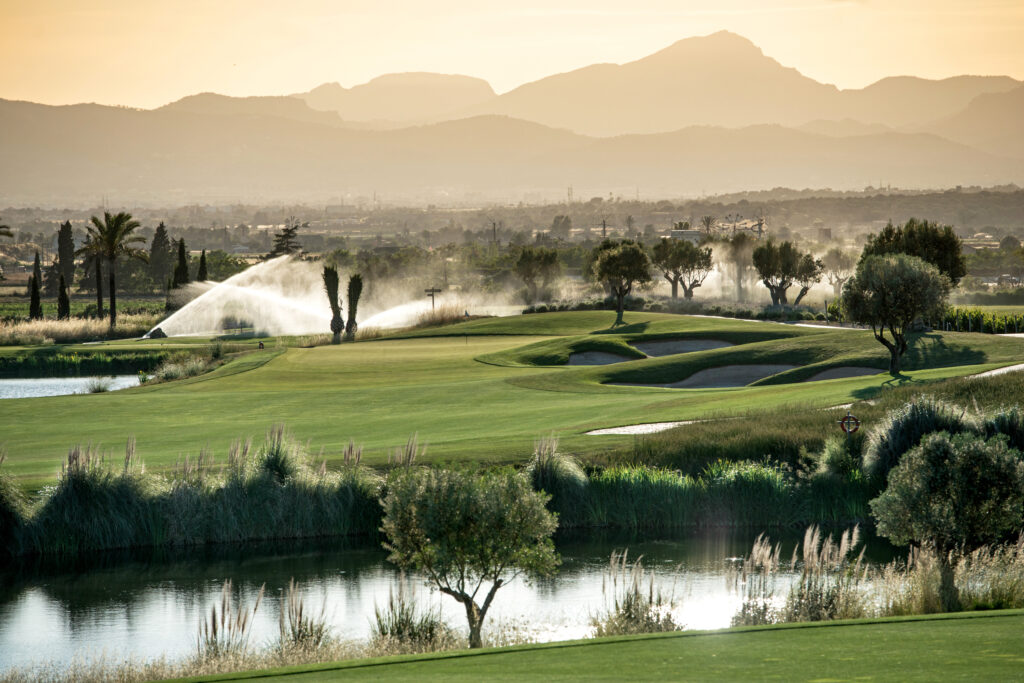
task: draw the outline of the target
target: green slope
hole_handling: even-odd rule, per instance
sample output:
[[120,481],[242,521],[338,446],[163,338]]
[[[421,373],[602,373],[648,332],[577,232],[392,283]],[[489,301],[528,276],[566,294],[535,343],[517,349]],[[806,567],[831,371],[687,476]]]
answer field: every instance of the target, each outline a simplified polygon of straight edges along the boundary
[[481,651],[387,658],[197,679],[207,681],[270,677],[274,681],[360,681],[365,680],[416,681],[542,680],[721,681],[777,680],[782,681],[948,681],[971,680],[1000,681],[1019,680],[1024,669],[1024,611],[1007,611],[865,621],[803,624],[735,630],[613,638]]

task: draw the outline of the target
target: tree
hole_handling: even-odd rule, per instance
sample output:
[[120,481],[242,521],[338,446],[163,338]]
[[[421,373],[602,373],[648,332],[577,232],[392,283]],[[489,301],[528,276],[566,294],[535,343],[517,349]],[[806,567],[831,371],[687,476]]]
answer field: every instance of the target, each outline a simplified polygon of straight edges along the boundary
[[551,227],[549,230],[550,234],[554,237],[559,237],[563,239],[567,239],[570,237],[572,228],[572,221],[570,216],[566,215],[558,215],[554,217]]
[[196,279],[199,282],[204,282],[208,281],[206,252],[204,248],[201,253],[198,268]]
[[[939,271],[937,267],[917,257],[903,254],[871,256],[861,260],[853,277],[846,285],[842,293],[841,306],[845,317],[854,322],[870,326],[876,339],[888,349],[891,355],[889,372],[895,376],[900,372],[900,359],[907,349],[907,335],[912,324],[920,318],[938,318],[944,311],[951,287],[949,279]],[[891,341],[884,335],[888,331]]]
[[497,591],[518,576],[545,576],[553,573],[559,562],[551,537],[557,526],[556,516],[545,508],[548,495],[533,490],[523,475],[506,470],[477,474],[462,470],[405,470],[390,478],[382,505],[384,510],[382,529],[386,536],[385,548],[390,551],[389,560],[403,568],[410,568],[425,574],[430,585],[464,605],[469,629],[470,648],[482,647],[482,626]]
[[38,277],[34,275],[29,280],[30,297],[29,318],[33,320],[41,319],[43,315],[40,296],[40,281]]
[[700,218],[701,230],[707,235],[711,235],[717,221],[716,217],[712,215],[705,215]]
[[45,296],[50,297],[57,296],[59,289],[59,283],[62,273],[58,261],[54,260],[46,269],[43,274],[43,281],[42,291]]
[[102,220],[95,216],[90,217],[92,225],[88,226],[91,248],[97,250],[102,260],[107,264],[110,329],[116,326],[116,265],[119,258],[137,259],[144,262],[148,256],[144,251],[133,246],[134,244],[145,241],[142,237],[132,233],[141,226],[128,212],[113,213],[105,212]]
[[692,299],[695,288],[700,287],[712,270],[712,251],[710,247],[699,248],[688,240],[680,239],[662,238],[652,249],[652,263],[670,284],[672,289],[672,299],[678,299],[678,287],[682,285],[685,299]]
[[1014,235],[1005,235],[999,243],[999,250],[1007,252],[1012,252],[1021,248],[1021,242]]
[[4,237],[11,238],[13,237],[13,233],[11,229],[8,225],[0,223],[0,237]]
[[800,257],[794,278],[795,281],[801,288],[793,304],[798,306],[802,300],[812,287],[821,280],[823,268],[822,261],[813,257],[810,253],[805,253]]
[[513,269],[515,273],[525,283],[527,303],[532,303],[537,300],[541,289],[546,289],[562,269],[557,251],[541,247],[537,248],[527,246],[522,249]]
[[907,452],[889,474],[887,489],[869,504],[877,523],[878,533],[898,545],[915,544],[934,552],[939,565],[941,580],[940,594],[945,612],[959,609],[959,596],[954,581],[953,554],[968,551],[988,543],[997,542],[1021,528],[1024,505],[1024,463],[1020,452],[1008,447],[1004,436],[986,440],[971,434],[950,435],[944,431],[927,436],[920,445]]
[[966,260],[962,252],[962,242],[949,225],[943,226],[928,221],[911,218],[904,225],[895,226],[890,222],[879,234],[871,236],[862,253],[861,262],[869,256],[900,253],[916,256],[936,266],[940,272],[948,277],[954,288],[967,273]]
[[57,304],[57,319],[62,320],[70,319],[70,301],[66,282],[63,273],[60,273],[59,288]]
[[839,248],[833,247],[821,259],[827,281],[833,287],[834,296],[837,300],[841,295],[843,285],[853,274],[856,264],[853,255]]
[[302,248],[297,239],[297,233],[300,228],[308,227],[308,222],[301,223],[294,217],[289,217],[285,222],[284,226],[281,231],[275,234],[271,250],[265,258],[267,260],[281,256],[301,253]]
[[171,266],[173,255],[173,248],[166,228],[162,220],[157,227],[150,245],[149,258],[149,273],[152,280],[160,287],[164,287],[173,272]]
[[337,270],[334,266],[329,266],[325,265],[322,272],[322,276],[325,290],[332,315],[330,327],[333,336],[332,344],[341,344],[341,335],[344,329],[341,306],[339,299],[339,278]]
[[743,283],[751,264],[751,260],[756,240],[749,234],[742,232],[734,235],[726,241],[726,263],[731,267],[732,273],[737,290],[737,301],[744,301]]
[[616,325],[622,324],[625,297],[629,295],[636,284],[644,284],[650,282],[650,260],[642,245],[625,239],[621,244],[613,248],[601,251],[596,264],[596,272],[598,280],[604,282],[617,301]]
[[784,305],[789,303],[787,293],[796,278],[800,266],[802,254],[790,241],[784,241],[779,245],[770,237],[766,243],[759,246],[753,250],[751,257],[753,265],[762,281],[769,291],[773,305]]
[[177,242],[177,263],[174,269],[172,283],[172,287],[176,289],[182,287],[190,282],[189,266],[186,246],[183,237]]
[[347,293],[349,305],[348,313],[348,317],[345,329],[345,336],[349,341],[353,341],[358,327],[356,320],[357,310],[363,287],[363,280],[361,274],[357,273],[350,276],[347,287]]
[[63,276],[67,286],[71,286],[74,282],[75,266],[75,248],[73,231],[70,221],[65,221],[60,227],[58,233],[57,262],[60,272]]

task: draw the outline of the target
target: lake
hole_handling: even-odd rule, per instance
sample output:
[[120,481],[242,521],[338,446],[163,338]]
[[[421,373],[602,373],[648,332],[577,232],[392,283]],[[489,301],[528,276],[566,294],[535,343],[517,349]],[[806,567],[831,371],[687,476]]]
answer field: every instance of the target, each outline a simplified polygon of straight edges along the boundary
[[[150,553],[148,557],[105,554],[70,569],[24,564],[0,572],[0,670],[50,659],[67,663],[76,655],[151,658],[166,654],[174,659],[194,653],[197,625],[219,599],[224,580],[232,579],[238,597],[250,605],[263,584],[267,594],[257,613],[251,643],[263,644],[277,637],[279,598],[294,577],[309,608],[318,613],[323,602],[334,634],[346,639],[364,639],[369,633],[375,605],[383,605],[401,577],[377,544],[352,545],[340,540],[327,543],[294,543]],[[744,533],[657,540],[617,537],[560,540],[557,545],[564,562],[556,576],[530,585],[520,579],[500,589],[485,622],[485,630],[506,622],[544,641],[586,637],[592,632],[590,618],[606,606],[601,584],[612,551],[628,548],[630,557],[642,555],[645,567],[654,570],[657,584],[680,599],[674,616],[689,629],[727,627],[742,599],[729,588],[728,567],[749,550],[754,536]],[[448,623],[465,631],[465,611],[451,598],[430,592],[419,578],[412,581],[421,603],[440,606]],[[889,561],[893,551],[882,540],[867,542],[875,561]],[[787,557],[797,538],[790,537],[782,556]]]
[[20,378],[0,379],[0,399],[40,397],[89,393],[90,384],[94,381],[104,381],[108,384],[109,390],[117,390],[140,385],[138,374],[97,377],[93,376],[49,378],[38,378],[24,379]]

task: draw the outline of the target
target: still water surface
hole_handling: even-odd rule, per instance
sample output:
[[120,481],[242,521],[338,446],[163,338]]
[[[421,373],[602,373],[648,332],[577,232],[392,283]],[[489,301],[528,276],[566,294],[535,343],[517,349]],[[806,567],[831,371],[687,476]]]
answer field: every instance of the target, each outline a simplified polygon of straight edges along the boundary
[[98,377],[85,376],[78,377],[41,378],[23,379],[19,378],[9,379],[0,379],[0,399],[40,397],[87,393],[91,382],[98,380],[106,382],[110,391],[127,388],[139,385],[139,376],[135,375],[121,375]]
[[[237,596],[251,604],[263,583],[267,594],[258,611],[251,643],[262,644],[276,637],[279,610],[278,599],[294,576],[307,605],[317,610],[326,601],[328,619],[336,636],[362,639],[368,635],[375,605],[383,605],[400,577],[377,544],[346,546],[339,541],[328,544],[292,544],[184,552],[170,551],[146,558],[104,555],[73,571],[25,565],[0,570],[0,669],[46,661],[69,662],[74,656],[93,657],[100,655],[149,659],[165,654],[173,658],[193,654],[198,623],[219,599],[223,581],[232,578]],[[725,627],[740,605],[740,597],[729,588],[728,566],[750,549],[752,535],[693,536],[676,540],[645,540],[622,537],[580,540],[564,539],[557,544],[564,563],[556,577],[529,584],[519,579],[499,590],[484,629],[504,622],[545,641],[585,637],[591,633],[590,619],[606,605],[601,587],[611,551],[628,548],[630,556],[643,555],[645,567],[655,570],[657,583],[680,599],[676,619],[692,629]],[[440,606],[448,623],[464,629],[464,611],[454,600],[429,591],[418,579],[414,581],[420,602]],[[878,560],[889,560],[892,551],[882,541],[870,540],[868,546]]]

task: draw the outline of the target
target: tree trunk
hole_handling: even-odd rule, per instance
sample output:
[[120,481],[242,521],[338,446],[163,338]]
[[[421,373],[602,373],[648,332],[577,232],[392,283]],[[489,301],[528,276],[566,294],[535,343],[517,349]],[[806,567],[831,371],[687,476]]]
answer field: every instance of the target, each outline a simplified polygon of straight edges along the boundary
[[778,305],[779,301],[777,289],[773,286],[766,283],[765,284],[769,291],[773,306]]
[[954,575],[954,569],[949,552],[937,551],[937,555],[940,574],[940,597],[942,604],[942,608],[944,612],[954,612],[959,611],[961,607],[958,590],[955,584]]
[[799,305],[801,301],[804,297],[809,291],[809,287],[803,286],[805,287],[801,287],[800,291],[794,302],[794,305]]
[[473,601],[467,599],[464,603],[469,629],[469,648],[482,648],[483,646],[481,633],[483,617],[479,609]]
[[[672,299],[675,300],[678,298],[679,279],[670,279],[672,290]],[[690,298],[689,292],[685,298]],[[685,288],[684,286],[684,291],[687,291]]]
[[616,326],[623,324],[624,301],[625,295],[623,294],[617,293],[617,315],[615,323]]
[[96,278],[97,315],[98,319],[104,317],[104,310],[102,288],[102,271],[100,259],[98,257],[95,262]]
[[108,264],[109,272],[108,274],[109,282],[110,318],[110,329],[113,330],[116,323],[116,294],[115,271],[115,262],[111,259]]
[[693,293],[694,286],[687,287],[684,283],[683,287],[685,300],[692,300],[694,291]]
[[782,305],[788,305],[787,292],[788,288],[779,286],[778,291],[778,303]]

